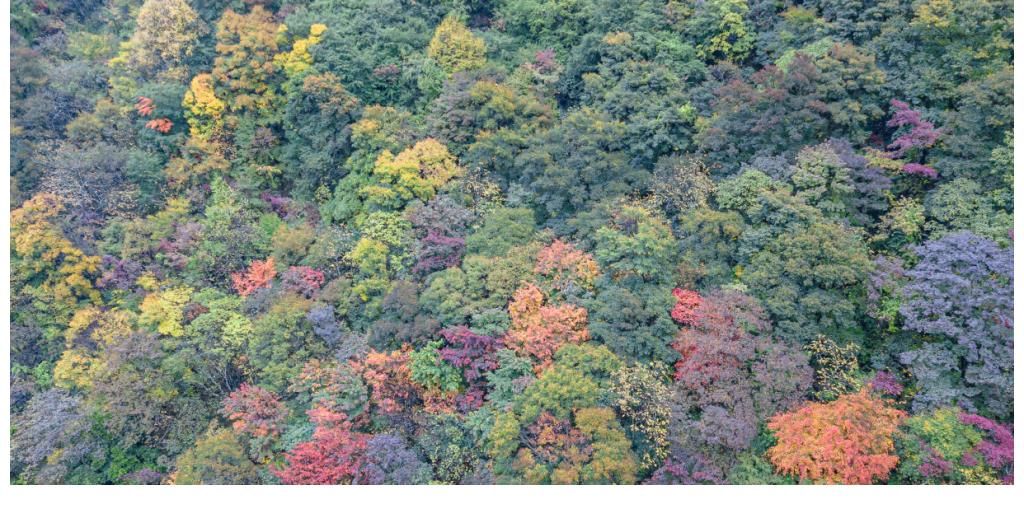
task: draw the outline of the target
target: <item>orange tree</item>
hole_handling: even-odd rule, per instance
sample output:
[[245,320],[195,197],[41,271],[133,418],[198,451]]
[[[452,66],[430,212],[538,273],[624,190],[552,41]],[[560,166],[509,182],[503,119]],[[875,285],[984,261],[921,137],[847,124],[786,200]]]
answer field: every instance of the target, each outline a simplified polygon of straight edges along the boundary
[[898,463],[898,458],[894,453],[893,436],[905,415],[902,411],[892,408],[887,400],[873,396],[866,390],[841,396],[831,403],[810,403],[795,411],[774,416],[767,425],[778,441],[766,454],[780,473],[819,483],[866,484],[885,479]]

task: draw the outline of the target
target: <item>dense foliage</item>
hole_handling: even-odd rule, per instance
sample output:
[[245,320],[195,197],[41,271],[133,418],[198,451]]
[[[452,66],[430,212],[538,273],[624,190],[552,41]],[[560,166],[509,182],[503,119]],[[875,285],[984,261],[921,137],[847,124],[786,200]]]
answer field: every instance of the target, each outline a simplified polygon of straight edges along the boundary
[[11,480],[23,484],[579,484],[1012,483],[1013,474],[1013,6],[1009,0],[633,0],[13,0],[11,7]]

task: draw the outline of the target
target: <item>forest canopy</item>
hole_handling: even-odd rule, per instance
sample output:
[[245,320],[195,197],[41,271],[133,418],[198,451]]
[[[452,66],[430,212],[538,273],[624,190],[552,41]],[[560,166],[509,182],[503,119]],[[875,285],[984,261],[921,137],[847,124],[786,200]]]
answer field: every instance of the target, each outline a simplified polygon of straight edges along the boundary
[[1006,0],[15,0],[11,2],[10,298],[11,482],[27,484],[1013,484],[1013,4]]

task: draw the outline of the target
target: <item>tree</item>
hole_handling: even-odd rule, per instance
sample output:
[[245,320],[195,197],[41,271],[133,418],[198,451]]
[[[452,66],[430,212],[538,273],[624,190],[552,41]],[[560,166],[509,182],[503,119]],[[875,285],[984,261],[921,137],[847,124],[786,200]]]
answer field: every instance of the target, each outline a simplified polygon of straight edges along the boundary
[[639,206],[625,206],[613,218],[611,223],[597,231],[594,255],[608,278],[618,282],[627,282],[632,278],[644,283],[666,282],[672,277],[676,255],[676,246],[672,232],[668,225],[662,218]]
[[790,178],[795,190],[795,194],[805,199],[808,203],[817,207],[828,217],[843,217],[848,214],[847,206],[855,191],[849,168],[842,161],[837,153],[825,144],[802,149],[797,155],[795,168]]
[[675,365],[675,382],[672,386],[670,440],[676,453],[695,459],[703,466],[723,474],[734,465],[739,454],[750,448],[762,423],[774,414],[791,408],[802,400],[811,386],[811,373],[806,356],[793,347],[775,341],[770,334],[771,328],[764,311],[755,299],[734,290],[708,293],[694,310],[694,323],[683,325],[672,345],[681,357]]
[[368,410],[368,392],[367,387],[358,371],[357,366],[349,362],[314,359],[304,364],[300,373],[295,376],[288,388],[288,392],[299,394],[301,402],[312,407],[324,408],[332,412],[343,413],[351,419],[357,419]]
[[748,1],[744,0],[713,0],[708,2],[697,3],[692,16],[686,21],[685,28],[687,33],[696,43],[699,55],[709,61],[723,59],[735,62],[740,62],[745,59],[754,46],[755,38],[743,19],[749,11]]
[[244,206],[240,200],[242,195],[221,178],[217,177],[210,183],[211,193],[202,217],[199,221],[199,229],[190,232],[195,234],[188,242],[196,241],[191,246],[190,252],[183,258],[188,276],[202,282],[211,282],[223,286],[230,278],[230,274],[248,268],[253,260],[265,257],[266,242],[260,239],[267,237],[256,230],[256,219],[251,210]]
[[985,193],[980,184],[974,180],[964,177],[959,177],[940,184],[926,195],[924,201],[925,206],[924,213],[928,220],[923,227],[926,231],[930,231],[930,238],[937,239],[946,234],[962,230],[971,232],[994,241],[1002,247],[1008,246],[1011,239],[1008,232],[1012,227],[1012,215],[991,196]]
[[815,389],[814,396],[817,400],[827,402],[835,399],[842,395],[853,393],[861,388],[861,384],[857,377],[859,370],[857,355],[861,348],[855,344],[849,343],[841,347],[831,340],[824,336],[818,336],[804,348],[811,357],[811,365],[814,369],[815,381]]
[[212,75],[207,73],[196,74],[191,81],[189,89],[185,93],[182,104],[185,109],[185,115],[190,126],[190,134],[193,139],[207,139],[219,131],[222,126],[222,117],[226,108],[226,104],[216,96],[214,88],[214,79]]
[[445,346],[438,351],[441,358],[455,367],[462,369],[463,376],[467,384],[480,383],[488,373],[499,367],[496,353],[500,350],[503,343],[501,339],[486,335],[477,334],[463,326],[441,330],[440,334],[445,340]]
[[374,165],[373,175],[380,182],[360,189],[369,203],[380,208],[397,210],[403,208],[407,202],[416,199],[426,202],[433,198],[437,190],[461,172],[454,158],[443,144],[433,139],[425,139],[395,156],[386,150],[381,153]]
[[[442,359],[438,351],[442,343],[438,340],[428,344],[419,350],[413,351],[409,354],[409,374],[411,382],[425,389],[425,400],[428,395],[432,400],[446,401],[453,394],[464,387],[460,371],[447,361]],[[427,405],[428,409],[439,408],[434,405]]]
[[278,25],[273,19],[273,15],[260,5],[255,5],[248,14],[239,14],[228,8],[217,23],[216,35],[218,56],[214,60],[212,76],[218,91],[222,91],[231,110],[237,114],[246,111],[259,115],[275,110],[278,99],[274,84],[276,68],[272,59],[278,50],[277,37]]
[[672,295],[676,300],[675,305],[672,309],[670,315],[675,322],[681,325],[691,325],[698,322],[696,311],[703,301],[699,293],[691,290],[686,290],[679,288],[672,289]]
[[385,0],[374,4],[318,3],[292,12],[286,20],[289,27],[300,26],[304,28],[316,23],[321,23],[329,27],[321,41],[310,49],[316,71],[328,71],[338,76],[344,86],[364,103],[408,107],[424,96],[427,86],[421,87],[421,82],[442,80],[444,72],[424,54],[436,27],[449,9],[439,4],[407,4],[397,0]]
[[80,410],[81,399],[62,390],[54,388],[35,395],[29,400],[22,411],[12,416],[11,455],[12,469],[19,469],[18,473],[33,482],[45,482],[58,479],[47,478],[48,474],[61,474],[71,469],[61,467],[58,457],[62,450],[73,449],[73,441],[84,442],[80,435],[89,428],[84,414]]
[[544,284],[551,291],[562,293],[576,293],[580,291],[593,289],[597,277],[599,273],[599,267],[593,256],[578,249],[572,245],[557,239],[538,252],[534,272],[543,278]]
[[896,441],[901,461],[897,472],[901,481],[909,483],[942,483],[985,484],[1012,481],[1012,476],[1005,471],[1012,462],[1012,433],[1008,428],[978,415],[965,413],[954,407],[948,407],[910,417],[906,420]]
[[545,410],[557,417],[564,419],[577,408],[608,406],[610,399],[607,393],[614,372],[623,366],[622,361],[605,347],[589,344],[569,344],[562,347],[556,354],[554,364],[542,372],[535,381],[529,384],[520,396],[515,400],[514,411],[521,422],[530,423]]
[[80,301],[90,300],[94,302],[100,302],[99,292],[94,289],[92,278],[100,266],[100,258],[86,254],[65,237],[54,221],[63,209],[62,201],[52,194],[40,193],[11,212],[12,253],[12,290],[19,298],[53,305],[48,312],[50,321],[42,320],[44,324],[61,324],[68,319]]
[[[630,152],[630,166],[648,169],[663,157],[672,156],[691,149],[696,111],[684,90],[687,76],[679,70],[680,63],[688,59],[697,60],[692,48],[678,48],[671,63],[657,54],[660,42],[644,31],[631,32],[617,31],[605,34],[587,56],[595,64],[580,70],[582,74],[578,78],[582,83],[579,99],[581,105],[594,108],[623,123],[626,149]],[[586,48],[573,50],[573,53],[585,52]]]
[[[588,304],[590,320],[589,331],[595,341],[601,342],[618,355],[632,364],[659,361],[669,365],[679,357],[669,345],[677,328],[670,315],[675,301],[668,286],[644,283],[626,287],[616,284],[601,289],[593,301]],[[642,259],[623,257],[624,262]]]
[[[584,408],[576,411],[571,422],[544,411],[522,431],[514,415],[508,413],[498,419],[491,434],[491,443],[499,460],[508,464],[508,469],[517,477],[528,483],[539,484],[633,484],[636,479],[637,464],[629,442],[615,418],[614,411],[607,408]],[[519,442],[518,438],[524,440],[524,447],[517,449]],[[508,459],[514,451],[514,459]]]
[[793,341],[807,342],[819,332],[848,338],[859,338],[857,315],[865,296],[866,275],[872,269],[866,246],[853,229],[827,221],[817,221],[777,236],[751,257],[743,278],[776,321],[778,334]]
[[365,382],[370,388],[371,393],[370,398],[375,407],[383,414],[396,414],[413,406],[420,398],[420,388],[412,381],[408,350],[392,351],[390,354],[374,352],[368,354],[359,367]]
[[885,156],[894,159],[905,159],[906,163],[902,164],[902,172],[923,175],[934,179],[939,175],[934,168],[922,164],[928,148],[932,147],[938,140],[943,133],[941,129],[935,128],[934,124],[921,118],[920,112],[909,108],[909,104],[894,99],[890,102],[894,111],[890,120],[885,124],[889,127],[902,130],[887,147],[891,150]]
[[128,64],[145,75],[166,74],[177,80],[182,80],[187,76],[186,69],[181,66],[193,55],[203,27],[196,13],[185,0],[172,0],[168,1],[148,0],[139,8],[136,23],[136,29],[129,42]]
[[402,438],[387,434],[376,434],[367,442],[365,459],[358,471],[354,484],[381,485],[416,485],[429,483],[431,476],[431,468]]
[[[950,345],[954,356],[963,358],[963,364],[955,366],[962,378],[962,388],[956,399],[966,405],[981,409],[1001,418],[1012,413],[1012,366],[1009,351],[1012,347],[1012,252],[999,247],[993,242],[968,232],[958,232],[926,243],[915,249],[920,259],[916,266],[907,272],[909,280],[903,290],[900,311],[905,329],[941,338]],[[942,387],[942,383],[927,380],[925,375],[919,383],[925,395]],[[923,345],[921,350],[909,352],[902,357],[905,362],[912,362],[936,342]]]
[[[509,167],[504,167],[494,159],[487,159],[471,154],[465,157],[461,156],[475,150],[486,151],[494,147],[492,142],[498,138],[514,138],[523,141],[523,134],[533,129],[550,125],[552,118],[551,105],[539,102],[539,98],[520,88],[503,73],[491,67],[484,68],[460,72],[450,76],[431,105],[429,115],[426,119],[430,132],[445,142],[471,166],[485,168],[495,176],[508,175]],[[504,177],[500,177],[501,182],[510,182]]]
[[183,286],[164,289],[150,294],[145,297],[140,305],[139,323],[153,328],[162,334],[174,337],[182,337],[185,331],[183,324],[184,320],[184,309],[194,292],[191,288]]
[[734,166],[757,155],[770,155],[792,153],[804,146],[825,140],[828,129],[828,117],[827,104],[820,99],[816,88],[822,77],[807,55],[799,53],[785,72],[774,66],[767,67],[752,75],[749,82],[736,78],[715,89],[714,115],[707,128],[698,134],[697,141],[712,161]]
[[195,445],[180,456],[175,463],[176,471],[172,477],[173,483],[181,485],[195,485],[199,484],[218,485],[249,485],[261,483],[257,467],[246,456],[243,446],[230,429],[214,428],[209,430],[197,441]]
[[624,430],[631,443],[637,458],[638,475],[642,475],[659,467],[668,455],[669,443],[668,439],[671,413],[670,397],[671,393],[664,379],[667,374],[665,367],[654,364],[625,367],[614,373],[615,382],[613,386],[613,391],[617,398],[614,408],[622,422]]
[[316,427],[311,440],[297,445],[285,455],[286,465],[283,469],[273,471],[283,483],[307,485],[314,484],[325,485],[350,484],[356,477],[365,457],[367,444],[370,438],[368,435],[351,431],[351,423],[347,421],[345,415],[320,408],[311,410],[309,414]]
[[284,175],[296,186],[296,194],[310,196],[322,185],[328,184],[343,175],[344,162],[351,151],[351,128],[359,117],[361,106],[359,100],[348,92],[338,77],[330,73],[305,75],[300,85],[288,90],[283,122],[284,135],[287,142],[282,155],[285,166]]
[[636,481],[637,462],[629,443],[611,409],[600,409],[590,408],[578,410],[575,414],[575,422],[581,433],[591,439],[592,454],[590,461],[583,465],[580,474],[580,482],[586,484],[632,484]]
[[779,472],[813,482],[852,484],[869,484],[886,479],[899,461],[894,452],[893,438],[905,414],[891,407],[888,402],[874,397],[866,389],[861,392],[845,395],[830,403],[824,404],[811,403],[795,411],[776,415],[767,423],[778,442],[768,450],[768,456]]
[[534,214],[529,209],[521,208],[499,208],[486,215],[480,225],[466,239],[466,253],[491,257],[503,256],[514,246],[526,244],[532,238],[534,231]]
[[684,214],[688,211],[708,206],[708,201],[714,190],[714,184],[709,175],[710,169],[702,158],[671,155],[658,160],[653,173],[651,185],[651,191],[658,202],[668,215],[675,216]]
[[437,27],[427,49],[428,56],[436,61],[444,71],[450,74],[460,71],[470,70],[482,66],[485,61],[486,45],[483,40],[473,35],[457,16],[448,14]]
[[465,249],[467,228],[473,217],[470,211],[442,194],[423,205],[412,205],[409,210],[409,219],[413,226],[413,231],[417,238],[414,255],[417,259],[412,271],[422,275],[446,268],[456,266],[461,262]]
[[511,321],[510,329],[504,343],[522,356],[528,356],[538,362],[537,371],[546,368],[559,348],[566,343],[580,343],[590,339],[587,329],[587,309],[566,304],[562,305],[546,305],[543,293],[534,284],[527,284],[515,292],[509,307]]
[[231,422],[232,429],[237,433],[251,438],[250,447],[254,457],[266,456],[269,450],[269,446],[280,436],[286,419],[288,415],[288,410],[274,393],[255,386],[244,384],[223,400],[222,412]]
[[552,128],[533,136],[527,148],[515,157],[514,168],[519,177],[517,182],[530,190],[530,200],[541,221],[549,221],[553,224],[563,223],[574,215],[591,209],[597,202],[624,196],[640,185],[647,173],[629,164],[624,140],[625,124],[603,112],[590,108],[583,108],[570,113]]
[[268,287],[277,274],[275,267],[274,258],[269,258],[264,261],[253,261],[246,272],[231,273],[231,278],[235,289],[242,297],[247,296],[259,289]]

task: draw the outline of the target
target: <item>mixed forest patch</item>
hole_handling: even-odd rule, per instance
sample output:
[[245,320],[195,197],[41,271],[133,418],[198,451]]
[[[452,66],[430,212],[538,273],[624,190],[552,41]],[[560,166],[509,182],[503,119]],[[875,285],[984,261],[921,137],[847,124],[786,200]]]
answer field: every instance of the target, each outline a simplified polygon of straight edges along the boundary
[[23,484],[709,484],[886,483],[1001,484],[1013,481],[1013,4],[1003,0],[16,0],[11,5],[11,480]]

